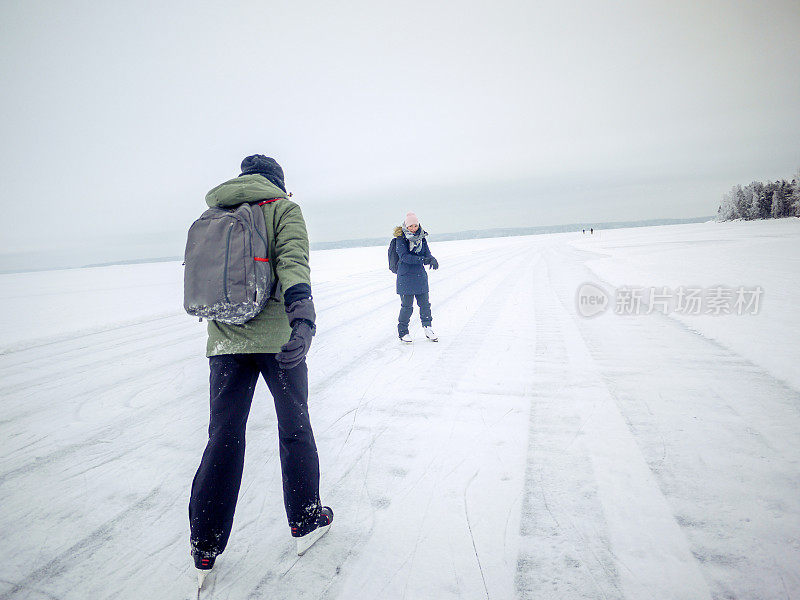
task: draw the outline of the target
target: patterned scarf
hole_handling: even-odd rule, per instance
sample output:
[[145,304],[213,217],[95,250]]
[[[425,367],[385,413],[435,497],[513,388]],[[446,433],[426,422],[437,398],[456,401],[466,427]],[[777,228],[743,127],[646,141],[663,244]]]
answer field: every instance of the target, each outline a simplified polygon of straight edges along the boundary
[[402,229],[403,233],[409,244],[409,250],[414,253],[418,254],[421,252],[423,239],[428,236],[428,233],[423,230],[421,226],[419,226],[416,233],[413,233],[407,229],[403,224]]

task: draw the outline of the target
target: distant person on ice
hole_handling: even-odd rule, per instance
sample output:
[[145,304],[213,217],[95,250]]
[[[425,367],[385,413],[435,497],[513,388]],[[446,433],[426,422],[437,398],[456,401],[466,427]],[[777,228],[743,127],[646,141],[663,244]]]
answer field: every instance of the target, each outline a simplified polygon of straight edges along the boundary
[[[273,397],[277,416],[284,503],[292,536],[297,538],[298,555],[325,533],[333,520],[332,509],[322,506],[319,495],[319,460],[308,409],[308,372],[305,358],[316,330],[310,281],[309,248],[306,226],[299,206],[288,198],[281,166],[274,159],[256,154],[243,159],[240,175],[213,188],[206,196],[207,206],[233,210],[248,202],[252,211],[263,211],[269,256],[254,259],[271,266],[274,286],[264,308],[251,319],[241,324],[229,324],[215,320],[208,320],[207,354],[210,367],[210,412],[209,439],[192,484],[189,508],[191,553],[197,570],[199,587],[219,555],[225,550],[232,527],[244,464],[246,423],[259,374],[263,377]],[[225,272],[228,273],[228,255],[225,255]],[[211,263],[222,261],[216,254]],[[227,233],[227,244],[231,244],[231,233]],[[221,231],[233,231],[232,225]]]
[[401,341],[408,343],[413,341],[409,333],[409,324],[413,311],[413,306],[415,297],[419,308],[421,323],[426,336],[430,341],[439,341],[432,327],[432,316],[429,295],[428,277],[424,267],[426,265],[435,270],[439,267],[438,261],[432,256],[426,238],[429,234],[423,230],[416,213],[408,212],[402,225],[395,228],[396,250],[398,256],[396,292],[401,296],[401,307],[398,320],[398,333]]

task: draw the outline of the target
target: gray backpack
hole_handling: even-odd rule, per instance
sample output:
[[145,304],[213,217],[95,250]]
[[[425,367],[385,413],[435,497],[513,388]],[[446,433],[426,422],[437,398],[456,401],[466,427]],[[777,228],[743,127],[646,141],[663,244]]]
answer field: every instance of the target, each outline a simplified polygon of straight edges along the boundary
[[185,251],[184,292],[184,309],[191,315],[230,324],[242,324],[255,317],[265,306],[273,290],[273,278],[268,253],[269,248],[264,213],[260,206],[274,199],[253,204],[246,203],[230,208],[209,208],[190,227]]

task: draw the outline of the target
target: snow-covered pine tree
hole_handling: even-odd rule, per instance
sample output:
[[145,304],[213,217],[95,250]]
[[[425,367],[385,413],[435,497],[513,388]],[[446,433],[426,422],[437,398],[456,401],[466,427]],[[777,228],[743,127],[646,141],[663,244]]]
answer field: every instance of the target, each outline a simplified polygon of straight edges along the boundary
[[788,216],[789,212],[789,204],[786,192],[787,188],[791,189],[789,184],[785,181],[781,181],[773,192],[772,195],[772,199],[771,214],[772,218],[782,218]]
[[734,202],[735,212],[735,218],[748,218],[748,200],[747,195],[741,185],[734,186],[735,194]]
[[760,215],[761,197],[764,185],[761,182],[753,181],[744,188],[747,205],[746,211],[744,217],[749,220],[755,220],[761,218]]
[[799,167],[792,182],[792,191],[790,195],[790,215],[800,217],[800,169]]
[[718,221],[727,221],[739,218],[737,210],[737,191],[741,192],[741,186],[732,186],[731,190],[723,194],[722,200],[718,212]]
[[772,198],[775,191],[778,187],[778,182],[769,181],[764,186],[759,197],[759,219],[767,219],[771,218],[772,212]]

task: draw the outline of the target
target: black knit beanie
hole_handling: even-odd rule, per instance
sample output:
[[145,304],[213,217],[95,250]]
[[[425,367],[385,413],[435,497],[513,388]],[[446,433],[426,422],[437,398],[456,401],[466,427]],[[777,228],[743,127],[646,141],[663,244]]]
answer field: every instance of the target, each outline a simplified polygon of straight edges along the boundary
[[261,174],[286,193],[283,169],[273,158],[258,154],[244,158],[241,164],[241,175],[256,174]]

